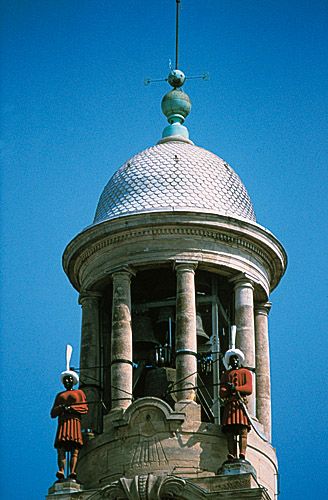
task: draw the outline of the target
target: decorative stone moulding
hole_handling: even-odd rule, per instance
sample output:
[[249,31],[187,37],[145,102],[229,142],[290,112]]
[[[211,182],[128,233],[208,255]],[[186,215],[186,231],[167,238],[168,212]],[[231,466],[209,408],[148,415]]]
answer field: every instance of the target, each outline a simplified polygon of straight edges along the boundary
[[[79,478],[86,490],[98,490],[97,496],[90,498],[138,498],[137,494],[143,491],[145,478],[155,476],[147,484],[147,496],[139,498],[170,498],[170,494],[164,494],[166,486],[174,486],[173,476],[180,486],[186,481],[186,488],[171,498],[207,498],[214,482],[217,489],[224,489],[217,477],[216,472],[226,458],[226,438],[217,425],[209,423],[201,422],[200,406],[193,402],[188,404],[180,402],[173,411],[163,400],[152,397],[139,398],[127,410],[110,413],[105,417],[104,432],[87,443],[80,453],[78,469]],[[274,449],[269,443],[265,443],[252,431],[249,436],[248,458],[256,470],[258,482],[268,490],[273,499],[275,488],[276,460]],[[165,477],[170,478],[170,483],[162,481]]]
[[77,499],[82,500],[164,500],[168,499],[185,500],[219,499],[228,500],[235,498],[241,499],[270,500],[271,498],[266,489],[258,483],[252,474],[248,473],[232,476],[228,476],[220,475],[215,477],[199,479],[185,479],[171,475],[155,475],[151,474],[137,475],[132,478],[123,477],[116,481],[97,490],[81,491]]
[[86,490],[76,483],[74,488],[68,489],[66,483],[56,484],[50,489],[46,499],[57,498],[59,494],[61,499],[66,500],[74,498],[81,500],[162,500],[166,499],[187,500],[218,499],[226,500],[234,498],[243,499],[266,500],[272,499],[265,488],[259,485],[252,474],[245,474],[233,476],[218,476],[209,478],[197,479],[185,479],[170,475],[160,475],[146,474],[144,475],[137,475],[132,478],[123,477],[116,481],[99,489]]
[[285,271],[287,260],[286,254],[282,246],[270,232],[258,224],[223,216],[195,213],[150,213],[125,217],[92,226],[81,233],[67,246],[63,256],[63,268],[76,290],[97,288],[98,284],[112,273],[113,269],[123,265],[130,265],[136,270],[171,262],[182,259],[197,261],[200,268],[224,274],[230,277],[240,272],[249,274],[262,295],[261,299],[265,300],[269,294],[277,285]]
[[179,498],[186,486],[186,481],[180,478],[173,476],[157,476],[150,474],[146,475],[140,475],[136,476],[132,479],[122,478],[101,490],[99,498],[114,500],[120,499],[139,500],[152,500],[164,498]]

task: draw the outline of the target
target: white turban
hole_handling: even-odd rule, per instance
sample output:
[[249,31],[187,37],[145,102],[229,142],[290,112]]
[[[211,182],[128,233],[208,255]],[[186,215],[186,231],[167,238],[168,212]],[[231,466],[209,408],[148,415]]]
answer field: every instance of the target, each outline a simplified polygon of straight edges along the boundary
[[60,379],[63,384],[64,377],[67,376],[71,376],[73,379],[73,385],[74,385],[78,384],[79,380],[79,376],[78,375],[75,371],[71,370],[66,370],[61,373],[60,378]]
[[226,352],[224,356],[223,361],[224,364],[226,369],[229,369],[229,364],[231,355],[232,356],[237,356],[239,360],[240,364],[244,363],[245,357],[242,351],[238,349],[234,348],[235,349],[230,349],[227,351]]

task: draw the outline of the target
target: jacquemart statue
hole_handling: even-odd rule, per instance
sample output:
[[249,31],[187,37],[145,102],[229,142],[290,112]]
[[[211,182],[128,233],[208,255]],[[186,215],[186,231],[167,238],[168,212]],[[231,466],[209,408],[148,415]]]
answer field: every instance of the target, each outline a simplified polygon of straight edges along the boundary
[[58,460],[58,469],[56,476],[60,482],[65,478],[66,455],[67,451],[71,453],[69,478],[76,481],[76,467],[79,451],[83,444],[81,428],[81,415],[88,413],[88,406],[86,402],[86,397],[84,393],[81,389],[73,389],[74,385],[78,384],[79,380],[78,374],[72,370],[68,369],[62,372],[60,378],[65,388],[65,390],[57,394],[51,412],[51,418],[58,418],[58,426],[54,446],[57,450]]
[[222,431],[227,435],[228,457],[228,461],[233,461],[238,459],[238,451],[237,438],[239,435],[239,459],[245,460],[247,444],[247,435],[251,427],[251,425],[247,410],[247,398],[252,392],[252,374],[248,369],[241,366],[244,361],[244,354],[238,349],[229,349],[225,354],[224,359],[227,370],[223,372],[220,385],[220,395],[224,402],[224,409],[222,423]]

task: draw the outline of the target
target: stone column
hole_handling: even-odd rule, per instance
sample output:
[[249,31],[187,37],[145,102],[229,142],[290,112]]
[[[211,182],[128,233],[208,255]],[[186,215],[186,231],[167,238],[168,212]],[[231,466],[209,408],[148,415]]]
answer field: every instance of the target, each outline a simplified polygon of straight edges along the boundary
[[101,432],[101,392],[101,388],[100,331],[100,304],[101,294],[96,292],[84,291],[79,295],[79,303],[82,307],[82,326],[81,339],[80,362],[80,386],[86,394],[87,400],[90,402],[88,414],[82,417],[82,427],[89,432]]
[[132,353],[131,303],[131,292],[130,285],[133,274],[131,270],[127,269],[123,269],[112,273],[113,285],[112,322],[111,343],[111,392],[112,410],[117,409],[125,409],[132,403],[132,384],[133,376]]
[[195,286],[194,277],[196,264],[192,263],[177,263],[175,267],[177,276],[176,305],[176,367],[177,393],[177,402],[195,400],[195,389],[197,374],[197,352],[196,319]]
[[257,395],[256,400],[256,414],[258,419],[263,425],[265,434],[271,442],[271,394],[270,371],[269,339],[268,334],[268,315],[271,308],[271,302],[260,304],[255,304],[255,334],[256,356],[256,365],[257,369],[256,376]]
[[[255,368],[255,337],[254,314],[254,301],[253,296],[254,288],[251,280],[244,276],[234,281],[235,303],[235,322],[237,327],[236,346],[245,354],[245,366],[251,368]],[[248,408],[251,415],[255,416],[256,410],[255,406],[256,396],[255,374],[253,372],[253,394],[248,397]]]

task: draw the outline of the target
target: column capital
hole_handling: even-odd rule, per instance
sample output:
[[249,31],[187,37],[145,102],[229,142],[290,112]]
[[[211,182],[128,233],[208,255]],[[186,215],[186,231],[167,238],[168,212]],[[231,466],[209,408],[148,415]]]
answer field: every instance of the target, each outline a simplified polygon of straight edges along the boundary
[[102,297],[102,295],[100,292],[94,291],[84,290],[80,292],[78,301],[79,305],[82,305],[83,307],[83,304],[89,301],[92,301],[99,302]]
[[111,275],[112,279],[116,279],[117,277],[121,278],[124,277],[124,278],[128,277],[130,279],[135,276],[136,276],[136,271],[130,266],[122,266],[115,268],[111,271]]
[[254,306],[255,314],[268,316],[272,306],[272,304],[269,300],[268,302],[262,303],[255,303]]
[[240,273],[232,278],[228,281],[234,285],[234,289],[241,287],[250,288],[254,289],[254,280],[251,276],[246,273]]
[[180,259],[182,260],[176,260],[174,263],[174,269],[175,271],[184,272],[182,271],[188,272],[192,272],[194,273],[198,265],[198,261],[194,261],[186,260]]

